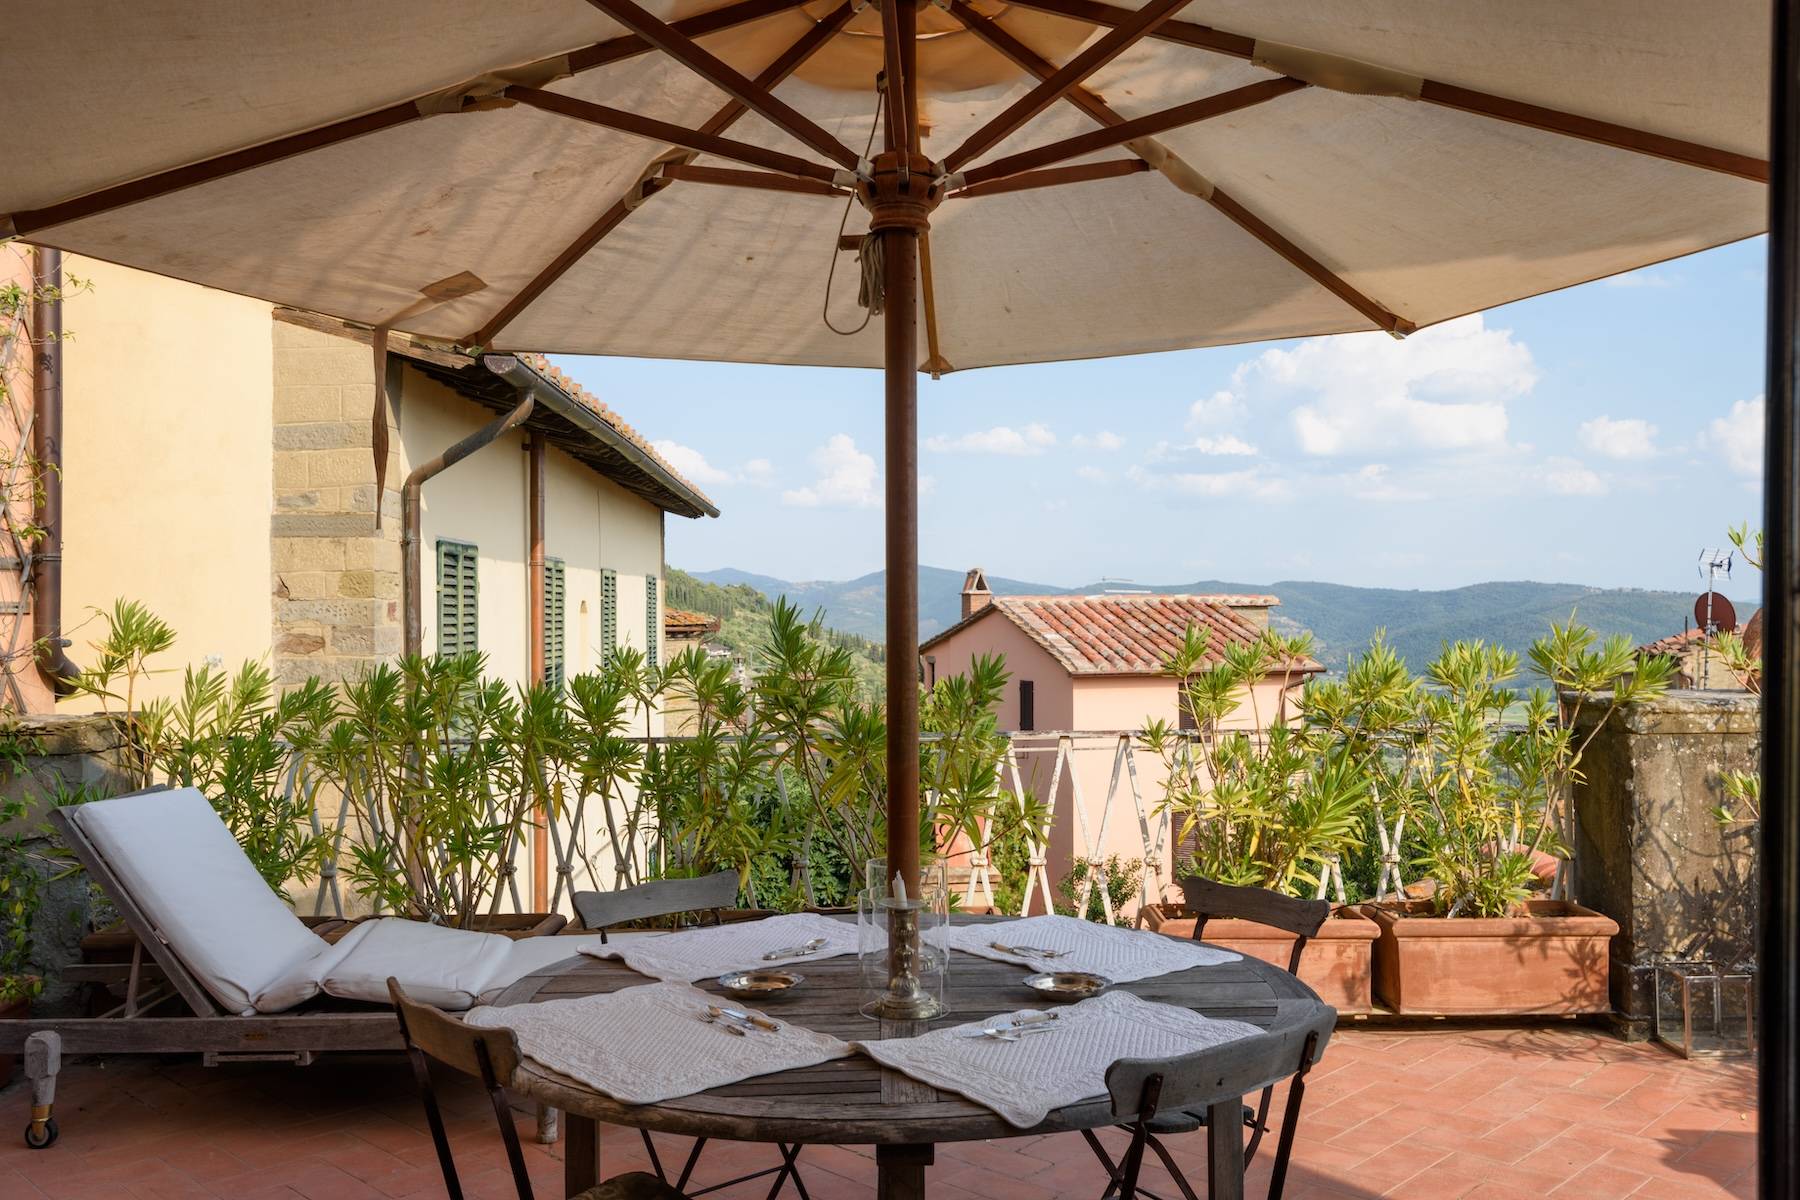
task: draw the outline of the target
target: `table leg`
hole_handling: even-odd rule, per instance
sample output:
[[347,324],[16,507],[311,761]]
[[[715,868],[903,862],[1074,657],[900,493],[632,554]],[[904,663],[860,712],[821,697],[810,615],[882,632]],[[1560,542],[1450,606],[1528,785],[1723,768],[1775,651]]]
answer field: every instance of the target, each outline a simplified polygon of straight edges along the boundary
[[600,1139],[598,1125],[593,1118],[565,1110],[564,1115],[564,1184],[565,1196],[574,1197],[598,1184],[600,1176]]
[[925,1181],[926,1169],[934,1160],[934,1146],[930,1144],[916,1145],[878,1145],[876,1152],[877,1176],[877,1200],[924,1200],[926,1193]]
[[1244,1200],[1244,1147],[1243,1105],[1240,1097],[1208,1106],[1208,1200]]

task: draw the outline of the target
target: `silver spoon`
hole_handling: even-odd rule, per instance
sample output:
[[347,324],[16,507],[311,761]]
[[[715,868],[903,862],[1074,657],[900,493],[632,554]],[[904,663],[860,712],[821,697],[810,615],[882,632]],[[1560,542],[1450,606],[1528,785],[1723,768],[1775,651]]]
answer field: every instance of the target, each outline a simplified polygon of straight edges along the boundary
[[769,951],[762,956],[763,961],[772,961],[809,954],[822,948],[827,944],[827,939],[823,937],[816,937],[803,944]]

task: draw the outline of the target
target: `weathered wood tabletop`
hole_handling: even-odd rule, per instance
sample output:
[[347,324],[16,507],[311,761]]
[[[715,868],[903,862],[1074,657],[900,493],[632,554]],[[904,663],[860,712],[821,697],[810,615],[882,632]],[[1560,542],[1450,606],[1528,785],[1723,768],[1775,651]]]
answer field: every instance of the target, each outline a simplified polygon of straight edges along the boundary
[[[1099,1127],[1112,1122],[1105,1097],[1059,1109],[1032,1130],[1015,1129],[987,1108],[857,1057],[756,1078],[651,1105],[625,1105],[528,1060],[512,1087],[565,1113],[565,1187],[572,1197],[600,1178],[597,1121],[673,1133],[744,1141],[876,1145],[881,1197],[923,1197],[924,1170],[937,1142],[1001,1138]],[[1049,1003],[1021,985],[1026,968],[956,951],[950,963],[946,1015],[927,1023],[876,1022],[858,1014],[862,975],[854,955],[801,965],[806,982],[789,997],[757,1004],[772,1016],[846,1040],[904,1036]],[[1117,986],[1145,999],[1187,1007],[1204,1015],[1266,1026],[1274,1018],[1276,1000],[1317,998],[1303,983],[1282,969],[1246,956],[1236,962],[1196,968]],[[647,979],[617,961],[575,956],[518,981],[495,1003],[505,1005],[598,994],[641,984]],[[1000,921],[1006,918],[958,917],[956,923]],[[716,982],[704,979],[694,986],[718,993]]]

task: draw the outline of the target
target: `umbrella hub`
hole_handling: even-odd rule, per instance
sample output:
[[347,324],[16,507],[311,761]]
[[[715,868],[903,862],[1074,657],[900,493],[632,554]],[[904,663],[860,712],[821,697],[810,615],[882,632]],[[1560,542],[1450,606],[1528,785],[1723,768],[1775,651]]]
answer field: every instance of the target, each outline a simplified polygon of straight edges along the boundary
[[926,156],[916,152],[889,150],[874,156],[868,180],[858,184],[858,197],[870,214],[869,232],[879,232],[892,229],[924,234],[928,231],[930,216],[942,199],[942,171]]

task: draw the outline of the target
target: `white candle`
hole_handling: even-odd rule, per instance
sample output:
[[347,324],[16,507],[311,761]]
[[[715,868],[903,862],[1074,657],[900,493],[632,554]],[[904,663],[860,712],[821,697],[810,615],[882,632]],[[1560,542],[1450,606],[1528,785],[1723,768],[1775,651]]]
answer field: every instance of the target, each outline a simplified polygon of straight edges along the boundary
[[903,877],[900,872],[896,872],[894,879],[894,896],[898,903],[904,905],[907,901],[907,896],[906,889]]

